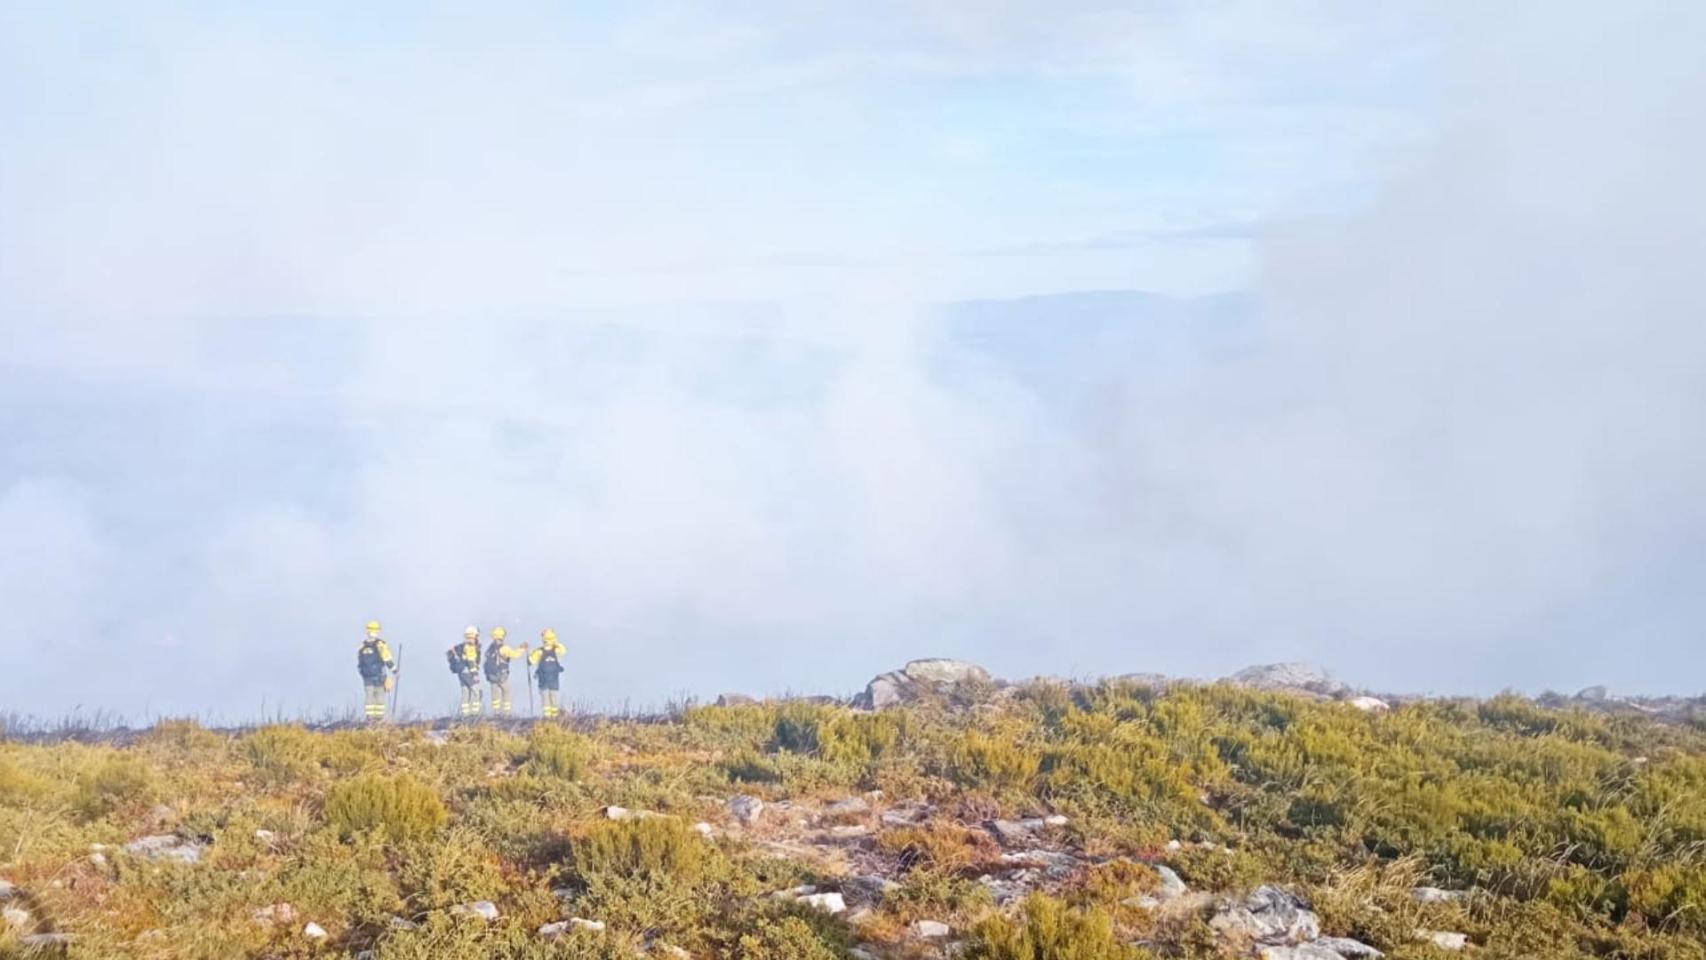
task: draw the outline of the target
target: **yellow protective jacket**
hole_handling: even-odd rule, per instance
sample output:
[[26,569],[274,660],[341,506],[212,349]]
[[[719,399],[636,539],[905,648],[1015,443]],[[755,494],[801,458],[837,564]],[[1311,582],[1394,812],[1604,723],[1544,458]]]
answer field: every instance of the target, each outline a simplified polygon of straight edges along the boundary
[[477,641],[464,641],[455,647],[460,657],[467,665],[466,669],[477,670],[480,662],[481,654],[481,648]]
[[560,641],[554,640],[545,643],[539,648],[533,651],[529,657],[529,664],[534,666],[538,665],[547,649],[553,650],[560,660],[566,653],[566,649]]

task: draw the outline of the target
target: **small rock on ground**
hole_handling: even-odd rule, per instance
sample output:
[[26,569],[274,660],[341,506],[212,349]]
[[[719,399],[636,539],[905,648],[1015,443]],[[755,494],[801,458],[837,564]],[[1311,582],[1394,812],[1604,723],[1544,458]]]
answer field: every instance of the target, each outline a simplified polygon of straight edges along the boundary
[[308,938],[317,940],[326,938],[328,935],[326,930],[315,922],[309,921],[303,928],[303,935]]
[[1385,955],[1375,947],[1350,938],[1332,937],[1323,937],[1314,941],[1314,945],[1324,947],[1333,951],[1338,955],[1345,958],[1380,958]]
[[728,802],[728,809],[732,816],[743,825],[750,826],[758,820],[764,808],[764,802],[755,796],[743,794],[731,798]]
[[500,917],[500,911],[492,901],[476,901],[474,902],[454,905],[450,909],[450,913],[461,916],[476,916],[487,921],[497,921]]
[[593,920],[576,917],[571,917],[567,922],[570,927],[577,930],[583,930],[591,932],[603,932],[606,928],[606,924],[602,921]]
[[948,937],[951,933],[951,927],[947,924],[939,921],[929,920],[917,920],[908,927],[913,936],[924,939],[938,939]]
[[1455,932],[1449,932],[1418,930],[1415,935],[1418,940],[1431,943],[1438,948],[1449,951],[1462,951],[1468,946],[1468,938],[1466,934]]
[[163,834],[144,837],[126,844],[124,848],[128,853],[150,860],[167,860],[190,864],[198,863],[206,847],[198,842],[184,839],[172,834]]

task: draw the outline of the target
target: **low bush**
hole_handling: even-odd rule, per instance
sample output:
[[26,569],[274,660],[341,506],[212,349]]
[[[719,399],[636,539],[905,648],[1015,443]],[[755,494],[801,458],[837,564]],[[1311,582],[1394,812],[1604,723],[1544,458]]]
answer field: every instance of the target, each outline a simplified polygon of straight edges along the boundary
[[150,768],[135,758],[112,756],[104,759],[78,777],[72,806],[82,818],[92,820],[106,815],[122,805],[145,805],[155,798],[156,778]]
[[974,960],[1135,960],[1146,955],[1123,943],[1115,933],[1111,916],[1100,909],[1075,909],[1054,898],[1036,895],[1026,901],[1018,918],[993,917],[977,927],[963,955]]
[[533,775],[570,781],[580,780],[587,768],[590,754],[590,742],[584,737],[554,726],[540,725],[534,728],[529,738],[524,760],[524,769]]
[[667,876],[677,882],[691,883],[703,873],[709,860],[709,849],[704,839],[678,818],[658,816],[639,819],[595,824],[582,835],[572,840],[572,862],[575,873],[584,879],[598,874],[624,877]]
[[949,774],[961,786],[1001,792],[1028,790],[1040,772],[1043,759],[1041,753],[1008,735],[996,735],[968,730],[954,747],[950,760]]
[[946,871],[960,870],[998,858],[1001,849],[987,833],[944,822],[938,822],[925,826],[893,828],[878,833],[875,842],[877,849],[898,859],[903,870],[927,869]]
[[347,839],[366,834],[373,834],[395,843],[426,840],[435,836],[448,820],[448,812],[436,792],[410,775],[404,774],[390,777],[368,774],[334,785],[327,795],[324,811],[326,822],[339,836]]

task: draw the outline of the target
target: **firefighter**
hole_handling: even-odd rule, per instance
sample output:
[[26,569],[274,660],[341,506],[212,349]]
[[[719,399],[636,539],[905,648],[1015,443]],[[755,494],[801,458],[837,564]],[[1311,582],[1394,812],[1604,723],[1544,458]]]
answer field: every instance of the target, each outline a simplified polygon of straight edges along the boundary
[[469,625],[464,632],[464,640],[448,649],[447,654],[450,670],[457,675],[461,688],[460,715],[464,717],[477,716],[481,711],[481,695],[479,689],[480,648],[478,628]]
[[545,718],[554,718],[560,714],[559,695],[560,677],[563,672],[562,658],[566,651],[564,647],[558,640],[555,630],[547,627],[542,633],[542,646],[531,654],[529,659],[538,681]]
[[387,692],[394,686],[394,673],[398,667],[387,643],[380,637],[381,627],[379,621],[369,621],[366,626],[366,638],[359,647],[357,664],[364,688],[364,708],[366,720],[375,722],[385,719]]
[[519,648],[509,646],[506,641],[508,631],[500,625],[492,630],[491,639],[486,647],[483,662],[483,672],[490,688],[491,708],[493,716],[509,716],[513,711],[513,703],[509,692],[510,662],[526,653],[529,645],[524,644]]

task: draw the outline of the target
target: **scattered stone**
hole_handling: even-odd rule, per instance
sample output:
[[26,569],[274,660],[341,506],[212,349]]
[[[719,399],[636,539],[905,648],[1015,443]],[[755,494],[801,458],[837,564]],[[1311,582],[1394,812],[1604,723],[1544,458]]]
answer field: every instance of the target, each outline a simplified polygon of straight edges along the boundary
[[728,809],[732,816],[744,826],[750,826],[757,821],[764,808],[764,802],[757,797],[745,794],[740,794],[728,800]]
[[570,917],[567,922],[570,928],[577,930],[592,932],[603,932],[606,928],[605,922],[577,917]]
[[994,682],[988,671],[981,667],[967,662],[940,658],[916,660],[908,663],[902,670],[885,673],[872,679],[863,694],[854,698],[853,706],[865,709],[879,710],[912,702],[929,693],[944,692],[965,681],[989,683]]
[[537,934],[548,941],[556,941],[566,934],[569,926],[568,921],[556,921],[539,926]]
[[949,937],[952,932],[951,927],[945,923],[933,920],[919,920],[912,923],[908,929],[913,936],[923,939],[939,939]]
[[1468,936],[1464,933],[1417,930],[1415,934],[1417,940],[1430,943],[1441,949],[1449,951],[1462,951],[1468,946]]
[[1045,826],[1056,828],[1063,827],[1069,824],[1069,818],[1063,815],[1053,814],[1041,818]]
[[10,881],[4,880],[0,880],[0,901],[6,901],[12,899],[16,894],[16,887]]
[[[988,829],[1004,846],[1019,846],[1031,843],[1034,839],[1034,829],[1031,825],[1031,821],[1018,821],[997,819],[989,822]],[[1040,820],[1035,822],[1038,826],[1042,825]]]
[[1324,937],[1314,940],[1313,945],[1327,948],[1343,958],[1380,958],[1384,956],[1383,952],[1372,946],[1350,938],[1332,937]]
[[624,807],[613,805],[609,805],[601,809],[601,814],[605,819],[613,821],[621,821],[630,819],[634,816],[633,812]]
[[276,839],[276,835],[273,831],[265,829],[257,829],[254,833],[255,839],[263,843],[270,844]]
[[1352,698],[1346,702],[1350,705],[1365,712],[1385,712],[1390,710],[1390,705],[1385,701],[1375,697],[1365,695]]
[[822,892],[809,894],[796,898],[796,902],[809,906],[819,911],[832,915],[842,914],[847,908],[843,895],[838,892]]
[[303,935],[308,938],[316,940],[325,939],[328,935],[326,930],[317,923],[310,921],[303,928]]
[[1049,876],[1058,878],[1068,876],[1077,870],[1081,865],[1079,858],[1067,853],[1042,849],[1030,849],[1021,851],[1001,854],[1001,859],[1004,863],[1018,865],[1033,865],[1043,867]]
[[279,902],[257,909],[251,916],[256,925],[271,926],[275,923],[293,923],[297,918],[297,912],[291,903],[285,902]]
[[1341,955],[1327,948],[1312,943],[1293,946],[1289,945],[1267,945],[1259,948],[1256,955],[1260,960],[1346,960]]
[[1157,864],[1152,866],[1160,878],[1160,886],[1155,892],[1155,896],[1160,900],[1165,902],[1178,898],[1188,892],[1188,888],[1186,884],[1176,871],[1164,865]]
[[1274,945],[1316,940],[1320,934],[1319,917],[1309,909],[1307,902],[1295,894],[1275,886],[1265,885],[1252,892],[1242,903],[1225,907],[1210,920],[1210,926],[1226,935],[1245,938],[1256,943]]
[[425,732],[424,739],[430,744],[435,747],[443,747],[449,744],[450,736],[448,731],[435,729]]
[[1256,956],[1262,960],[1346,960],[1345,956],[1323,945],[1318,941],[1293,946],[1287,945],[1269,945],[1259,948]]
[[1462,891],[1451,891],[1433,887],[1424,886],[1412,889],[1412,895],[1416,902],[1426,904],[1456,903],[1467,899],[1467,894]]
[[824,814],[831,817],[847,817],[862,816],[869,813],[871,808],[870,803],[863,796],[856,796],[841,800],[825,808]]
[[1183,850],[1183,844],[1177,839],[1172,839],[1166,844],[1166,849],[1171,852],[1177,852]]
[[388,925],[390,929],[398,931],[412,931],[418,929],[418,924],[413,921],[397,916],[393,916],[388,920]]
[[900,886],[896,881],[877,873],[871,873],[844,878],[841,882],[841,888],[844,895],[861,904],[874,904],[880,901],[882,897]]
[[1036,871],[1020,870],[1004,878],[986,874],[978,878],[978,882],[989,890],[992,897],[998,906],[1004,906],[1022,899],[1031,893],[1035,883]]
[[17,907],[9,906],[0,911],[0,918],[7,926],[19,930],[25,929],[32,925],[33,920],[31,915],[27,910]]
[[67,948],[75,942],[75,937],[72,933],[60,932],[41,932],[20,937],[18,943],[28,951],[45,952],[51,949]]
[[167,860],[190,864],[198,864],[205,850],[205,845],[198,842],[184,839],[172,834],[163,834],[144,837],[126,844],[124,848],[128,853],[153,861]]
[[914,801],[895,805],[881,814],[880,821],[884,826],[897,827],[915,826],[927,819],[934,813],[934,808],[930,804],[919,801]]
[[498,920],[501,915],[494,902],[483,900],[469,903],[457,904],[448,909],[451,914],[461,916],[475,916],[489,922]]
[[1305,663],[1280,663],[1254,666],[1242,670],[1228,678],[1230,683],[1262,690],[1310,694],[1318,697],[1337,698],[1348,692],[1346,685],[1331,678],[1320,668]]
[[856,947],[848,950],[848,957],[852,960],[879,960],[878,955],[870,951],[863,948]]
[[560,900],[570,900],[574,898],[577,892],[574,889],[566,887],[553,888],[551,892],[554,897]]
[[706,839],[711,839],[714,835],[714,828],[710,823],[701,821],[693,824],[691,829]]

